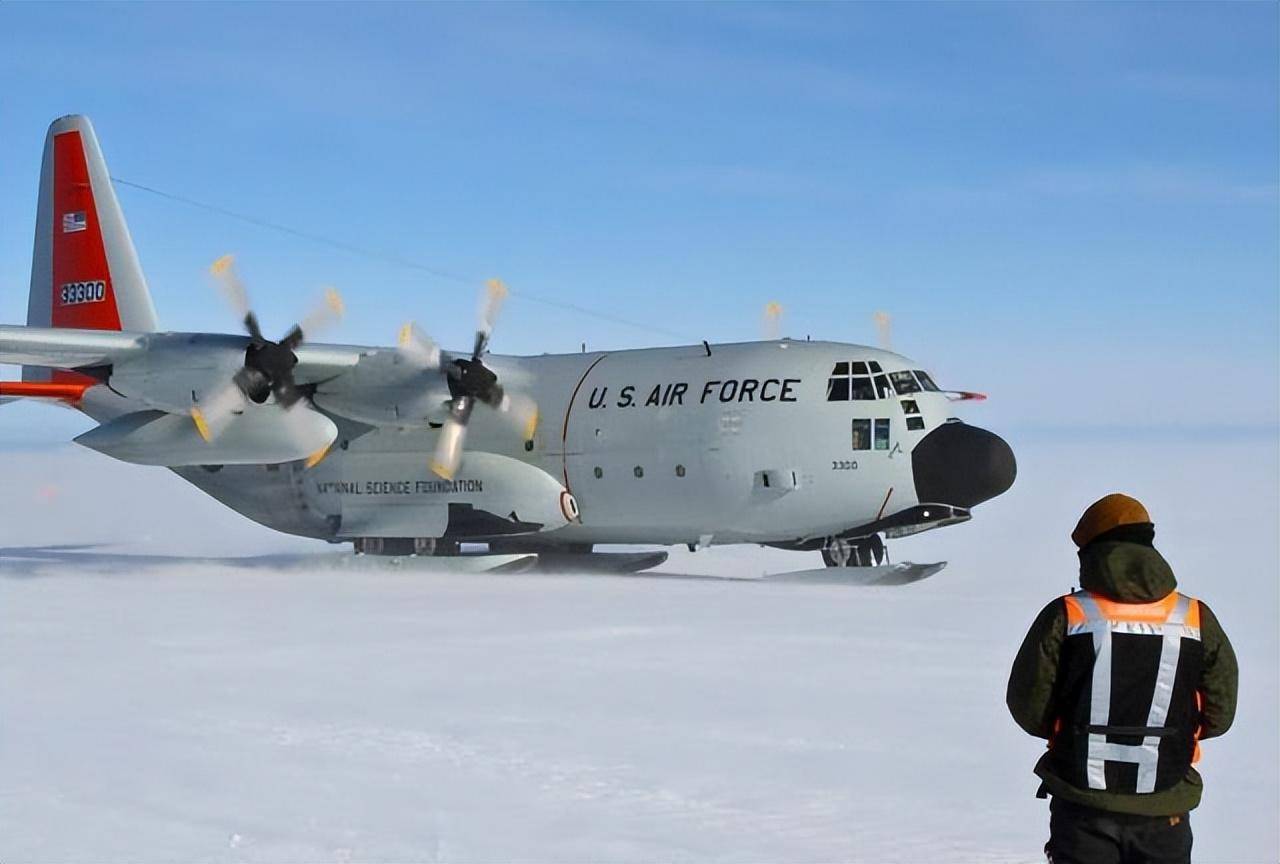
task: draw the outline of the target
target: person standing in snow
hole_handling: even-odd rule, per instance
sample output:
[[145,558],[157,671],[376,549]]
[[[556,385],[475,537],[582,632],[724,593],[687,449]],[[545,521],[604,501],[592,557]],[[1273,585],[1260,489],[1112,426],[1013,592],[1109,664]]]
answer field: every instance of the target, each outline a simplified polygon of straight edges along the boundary
[[1080,589],[1048,604],[1035,619],[1014,661],[1005,700],[1014,719],[1028,734],[1048,740],[1048,749],[1034,769],[1042,781],[1038,797],[1052,796],[1049,840],[1044,851],[1051,864],[1115,864],[1135,862],[1190,862],[1192,839],[1188,812],[1200,803],[1203,781],[1193,765],[1199,758],[1199,740],[1224,734],[1232,724],[1236,707],[1238,668],[1233,649],[1216,617],[1204,603],[1178,592],[1171,567],[1153,546],[1154,526],[1143,504],[1128,496],[1112,493],[1088,507],[1072,535],[1080,558]]

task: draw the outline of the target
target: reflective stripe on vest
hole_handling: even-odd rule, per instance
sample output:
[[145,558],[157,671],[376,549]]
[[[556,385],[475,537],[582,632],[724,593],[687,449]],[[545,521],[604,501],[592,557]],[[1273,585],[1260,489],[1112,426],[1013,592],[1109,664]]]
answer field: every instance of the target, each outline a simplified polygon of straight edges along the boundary
[[1155,791],[1161,736],[1147,734],[1140,745],[1108,743],[1106,733],[1092,730],[1109,726],[1112,683],[1112,636],[1118,633],[1159,637],[1163,639],[1153,697],[1146,724],[1148,730],[1162,728],[1168,716],[1183,638],[1200,641],[1200,618],[1198,601],[1175,592],[1160,601],[1147,604],[1120,603],[1081,590],[1063,598],[1067,611],[1067,635],[1092,634],[1095,658],[1092,674],[1086,776],[1090,789],[1106,790],[1105,766],[1107,761],[1136,763],[1138,767],[1137,793]]

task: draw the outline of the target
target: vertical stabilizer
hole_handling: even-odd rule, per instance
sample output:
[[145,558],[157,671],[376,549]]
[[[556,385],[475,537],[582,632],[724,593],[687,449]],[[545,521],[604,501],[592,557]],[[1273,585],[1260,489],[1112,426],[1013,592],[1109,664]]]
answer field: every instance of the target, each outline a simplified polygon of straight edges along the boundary
[[[156,312],[91,122],[85,116],[71,115],[55,120],[48,130],[42,161],[27,321],[29,326],[150,332],[157,329]],[[25,367],[23,380],[49,380],[49,370]]]

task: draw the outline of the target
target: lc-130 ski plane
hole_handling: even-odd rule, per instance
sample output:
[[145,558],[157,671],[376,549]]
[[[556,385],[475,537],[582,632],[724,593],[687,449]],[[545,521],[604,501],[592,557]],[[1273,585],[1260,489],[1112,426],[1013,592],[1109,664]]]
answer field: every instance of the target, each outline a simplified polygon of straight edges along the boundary
[[[341,309],[336,295],[277,342],[263,334],[229,257],[214,264],[214,276],[242,316],[247,335],[162,332],[92,125],[81,115],[55,120],[46,138],[41,172],[27,326],[0,326],[0,363],[23,365],[22,381],[0,382],[0,398],[48,399],[70,404],[100,424],[75,441],[121,461],[166,467],[244,516],[282,532],[353,545],[358,553],[459,555],[461,544],[487,544],[490,552],[597,557],[596,546],[611,544],[761,544],[793,550],[820,550],[828,567],[884,565],[884,539],[967,521],[972,507],[1009,489],[1017,471],[1011,449],[1000,437],[954,418],[951,403],[977,394],[944,392],[915,361],[860,344],[787,340],[522,357],[488,354],[493,320],[506,289],[489,282],[472,351],[444,352],[410,324],[394,348],[312,343],[306,338]],[[642,568],[662,559],[662,554],[627,560]]]

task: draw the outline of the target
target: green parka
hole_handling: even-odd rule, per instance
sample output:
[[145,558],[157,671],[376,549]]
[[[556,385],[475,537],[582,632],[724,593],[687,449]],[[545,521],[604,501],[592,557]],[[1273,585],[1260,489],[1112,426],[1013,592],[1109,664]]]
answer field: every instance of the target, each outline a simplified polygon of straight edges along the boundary
[[[1007,689],[1007,706],[1018,725],[1031,735],[1049,740],[1057,717],[1059,660],[1067,623],[1065,603],[1059,597],[1044,607],[1031,626],[1014,661]],[[1168,563],[1153,547],[1133,542],[1097,542],[1080,551],[1080,584],[1083,589],[1126,604],[1158,602],[1176,588],[1176,580]],[[1202,792],[1201,776],[1190,767],[1185,778],[1170,789],[1144,794],[1137,794],[1078,788],[1052,773],[1046,753],[1034,769],[1049,794],[1095,809],[1158,817],[1184,813],[1198,806]],[[1201,601],[1200,620],[1204,662],[1199,690],[1203,698],[1201,740],[1225,733],[1233,722],[1237,697],[1238,667],[1232,646],[1212,611]]]

